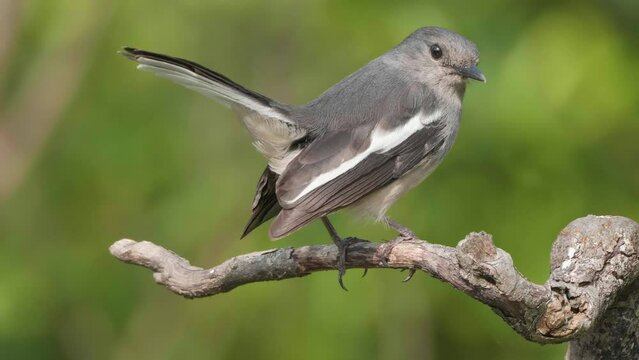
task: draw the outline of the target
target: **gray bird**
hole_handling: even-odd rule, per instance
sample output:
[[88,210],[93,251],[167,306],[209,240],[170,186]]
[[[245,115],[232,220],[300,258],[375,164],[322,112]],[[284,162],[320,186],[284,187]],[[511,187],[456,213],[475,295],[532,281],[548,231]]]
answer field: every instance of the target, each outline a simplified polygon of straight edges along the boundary
[[424,27],[415,31],[398,45],[347,77],[307,104],[298,106],[281,103],[241,86],[223,75],[190,61],[132,48],[123,49],[122,54],[138,63],[138,69],[150,71],[211,97],[232,109],[239,117],[251,135],[254,145],[269,161],[259,181],[252,206],[252,214],[241,237],[275,216],[269,232],[271,238],[278,239],[288,235],[316,219],[321,219],[338,248],[339,283],[343,287],[347,241],[339,236],[327,218],[333,212],[345,208],[386,223],[401,234],[392,245],[413,234],[406,228],[385,216],[386,211],[398,198],[424,180],[442,160],[453,144],[459,129],[463,97],[468,78],[485,82],[485,77],[478,68],[479,53],[475,44],[454,32],[439,27]]

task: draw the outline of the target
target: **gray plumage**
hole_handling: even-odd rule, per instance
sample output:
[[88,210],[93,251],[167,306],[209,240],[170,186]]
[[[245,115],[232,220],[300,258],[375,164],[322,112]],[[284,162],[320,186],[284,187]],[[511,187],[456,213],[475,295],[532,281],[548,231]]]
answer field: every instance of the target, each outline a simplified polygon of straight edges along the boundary
[[425,27],[416,31],[398,45],[333,86],[314,100],[302,106],[285,105],[243,87],[220,74],[189,61],[126,47],[122,54],[140,63],[139,68],[151,71],[218,100],[235,111],[248,129],[256,147],[268,160],[269,164],[258,184],[250,218],[242,236],[276,215],[269,233],[272,238],[281,238],[314,220],[346,207],[352,208],[381,220],[389,206],[403,194],[418,184],[435,169],[453,144],[459,126],[463,96],[468,78],[486,81],[477,68],[479,54],[474,44],[456,33],[436,27]]

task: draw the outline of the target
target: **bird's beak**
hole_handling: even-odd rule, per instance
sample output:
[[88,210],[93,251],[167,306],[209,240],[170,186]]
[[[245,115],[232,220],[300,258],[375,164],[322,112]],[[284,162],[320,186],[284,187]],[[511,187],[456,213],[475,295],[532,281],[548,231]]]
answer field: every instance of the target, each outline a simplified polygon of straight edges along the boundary
[[455,67],[455,69],[459,75],[464,76],[462,77],[474,79],[482,82],[486,82],[486,79],[484,75],[475,64],[470,66],[462,67]]

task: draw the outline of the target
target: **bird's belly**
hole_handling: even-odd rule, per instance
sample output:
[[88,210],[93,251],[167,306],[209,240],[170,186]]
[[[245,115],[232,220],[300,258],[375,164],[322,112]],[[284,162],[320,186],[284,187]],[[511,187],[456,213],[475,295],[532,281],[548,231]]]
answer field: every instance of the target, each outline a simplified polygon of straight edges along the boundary
[[441,157],[427,157],[423,160],[407,173],[393,182],[380,189],[375,191],[352,204],[347,208],[357,215],[367,218],[372,218],[377,221],[381,221],[384,217],[386,212],[392,204],[404,194],[415,187],[434,171],[437,166],[441,161]]

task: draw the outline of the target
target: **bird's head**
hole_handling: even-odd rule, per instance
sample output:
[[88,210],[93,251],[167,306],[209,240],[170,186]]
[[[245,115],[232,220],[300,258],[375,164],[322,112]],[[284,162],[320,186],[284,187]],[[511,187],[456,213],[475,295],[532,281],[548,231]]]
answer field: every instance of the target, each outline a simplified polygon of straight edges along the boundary
[[479,52],[475,44],[457,33],[438,27],[424,27],[415,31],[393,50],[399,54],[404,67],[417,74],[427,84],[451,85],[455,87],[463,87],[469,79],[485,82],[486,78],[477,66],[479,62]]

